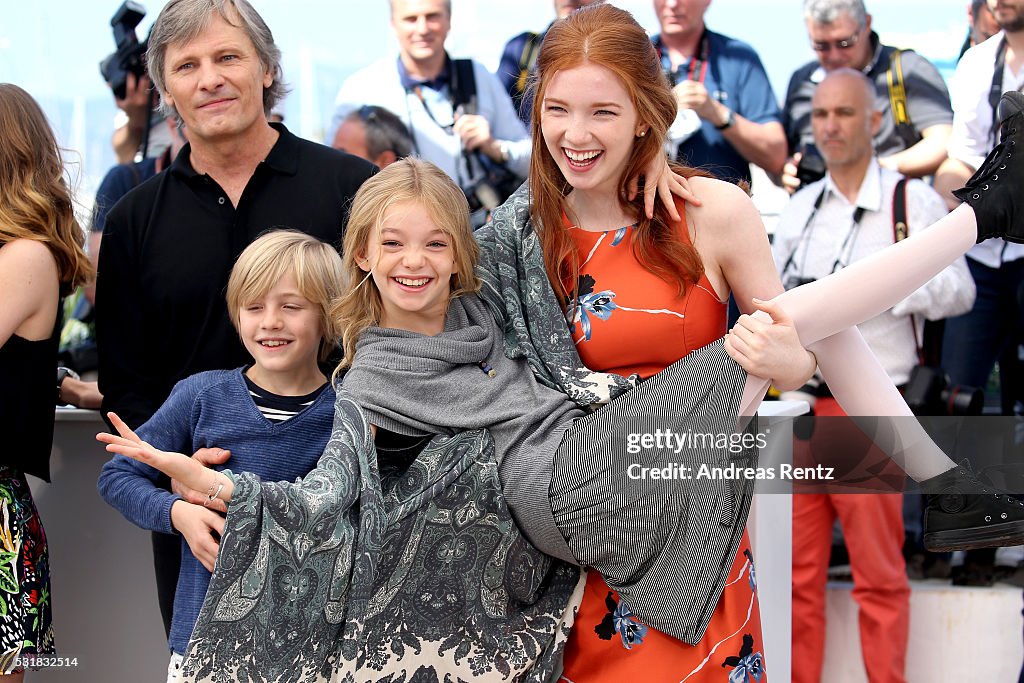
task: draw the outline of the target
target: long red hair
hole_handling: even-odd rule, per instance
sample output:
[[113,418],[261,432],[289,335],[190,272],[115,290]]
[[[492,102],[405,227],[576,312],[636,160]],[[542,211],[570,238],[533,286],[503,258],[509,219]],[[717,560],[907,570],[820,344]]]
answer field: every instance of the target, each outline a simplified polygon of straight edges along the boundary
[[[666,282],[678,284],[680,296],[701,277],[703,267],[699,254],[688,242],[679,240],[665,206],[657,203],[654,219],[647,219],[642,207],[642,195],[630,203],[626,198],[628,179],[637,177],[656,156],[663,155],[667,132],[676,116],[677,106],[654,47],[646,33],[627,11],[605,4],[597,4],[582,8],[556,23],[548,30],[538,57],[536,72],[531,83],[534,104],[531,122],[533,145],[529,176],[531,196],[531,220],[541,242],[547,274],[554,288],[572,302],[576,299],[579,256],[562,223],[565,197],[572,189],[547,149],[541,126],[544,98],[551,78],[559,71],[590,63],[605,67],[621,80],[637,111],[638,121],[649,127],[648,134],[635,138],[633,150],[623,169],[618,194],[623,208],[639,217],[633,249],[638,261],[648,270]],[[695,169],[673,166],[674,170],[687,177],[706,174]]]

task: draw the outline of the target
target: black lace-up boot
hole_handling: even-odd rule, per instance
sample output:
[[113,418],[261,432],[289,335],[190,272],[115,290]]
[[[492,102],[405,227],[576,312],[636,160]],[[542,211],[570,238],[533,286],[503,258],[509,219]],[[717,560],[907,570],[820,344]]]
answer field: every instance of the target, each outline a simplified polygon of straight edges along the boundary
[[1000,142],[989,154],[981,166],[964,187],[953,192],[954,196],[974,208],[978,226],[978,242],[995,237],[1001,237],[1008,241],[1024,243],[1024,145],[1018,147],[1018,141],[1024,141],[1024,94],[1018,91],[1011,91],[1003,94],[997,109],[997,117],[1000,124]]

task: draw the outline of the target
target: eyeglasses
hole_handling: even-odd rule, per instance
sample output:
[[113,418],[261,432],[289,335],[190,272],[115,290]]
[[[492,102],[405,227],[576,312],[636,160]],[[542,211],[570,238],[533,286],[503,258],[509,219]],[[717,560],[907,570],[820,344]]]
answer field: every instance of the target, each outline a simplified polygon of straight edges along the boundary
[[834,48],[841,51],[849,50],[855,46],[859,40],[859,38],[862,33],[862,29],[858,29],[855,33],[848,38],[834,41],[812,41],[812,48],[815,52],[824,53],[828,53]]

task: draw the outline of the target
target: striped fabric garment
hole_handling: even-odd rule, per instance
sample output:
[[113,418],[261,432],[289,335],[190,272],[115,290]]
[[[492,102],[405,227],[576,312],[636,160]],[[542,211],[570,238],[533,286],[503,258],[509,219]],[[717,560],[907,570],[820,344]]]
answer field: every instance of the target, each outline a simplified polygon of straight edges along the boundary
[[[757,449],[740,449],[734,454],[718,447],[718,435],[732,435],[736,428],[738,406],[746,375],[727,355],[721,340],[690,354],[588,416],[574,421],[566,431],[554,460],[550,496],[554,519],[580,564],[600,570],[610,587],[626,598],[633,613],[645,623],[693,645],[703,636],[740,543],[749,508],[751,483],[706,479],[694,476],[701,464],[724,465],[733,460],[756,467]],[[680,436],[712,435],[715,440],[694,439],[682,447],[629,448],[630,436],[670,432]],[[637,476],[638,468],[677,468],[677,474],[666,479]],[[756,430],[755,420],[746,429]]]
[[266,419],[276,424],[284,422],[297,415],[311,405],[323,391],[327,385],[326,383],[313,392],[303,396],[283,396],[272,393],[255,384],[243,374],[248,391],[259,411]]

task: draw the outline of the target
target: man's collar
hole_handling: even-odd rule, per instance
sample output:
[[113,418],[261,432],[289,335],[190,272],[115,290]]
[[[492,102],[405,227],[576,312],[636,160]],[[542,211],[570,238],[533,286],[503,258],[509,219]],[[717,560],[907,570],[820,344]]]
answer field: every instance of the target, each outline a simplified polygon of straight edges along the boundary
[[438,91],[448,86],[451,81],[451,60],[446,51],[445,56],[444,64],[440,73],[434,79],[428,80],[421,80],[410,75],[400,55],[397,59],[397,68],[401,84],[404,90],[409,91],[418,86],[432,89]]
[[[872,156],[859,189],[854,206],[869,211],[878,212],[882,207],[881,176],[881,168],[877,161],[877,157]],[[849,203],[834,182],[831,173],[826,173],[825,186],[826,195],[833,195],[845,202]]]
[[[278,138],[265,159],[263,163],[273,170],[288,175],[294,175],[298,169],[298,161],[299,139],[288,131],[284,124],[275,122],[268,124],[278,132]],[[187,143],[169,166],[169,170],[186,178],[191,178],[200,176],[191,163],[191,143]]]
[[[881,61],[883,53],[883,47],[880,41],[878,34],[872,30],[869,37],[873,51],[871,60],[861,71],[866,75],[873,73],[878,67]],[[887,63],[884,68],[889,68]]]

